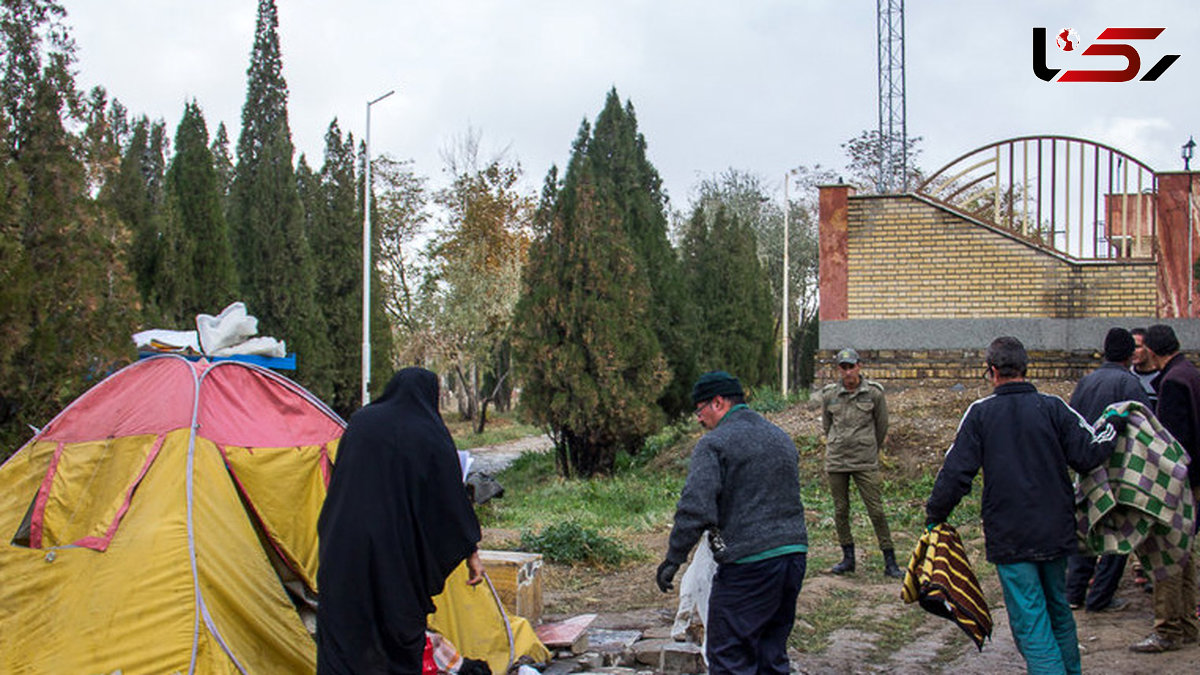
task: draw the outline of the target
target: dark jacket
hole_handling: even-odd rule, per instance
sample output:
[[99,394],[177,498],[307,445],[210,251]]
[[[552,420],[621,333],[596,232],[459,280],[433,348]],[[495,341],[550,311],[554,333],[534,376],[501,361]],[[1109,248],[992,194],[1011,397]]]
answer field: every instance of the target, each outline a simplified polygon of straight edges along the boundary
[[988,561],[1000,564],[1054,559],[1077,552],[1073,486],[1069,468],[1085,473],[1103,462],[1114,450],[1117,433],[1108,423],[1098,431],[1058,397],[1040,393],[1028,382],[1009,382],[996,387],[993,394],[972,403],[960,423],[954,443],[948,451],[926,506],[927,522],[945,522],[956,505],[969,492],[976,473],[983,468],[982,515]]
[[706,529],[716,529],[723,546],[719,551],[714,544],[714,559],[721,565],[783,546],[807,546],[807,535],[798,477],[798,452],[790,435],[749,408],[738,408],[729,412],[715,428],[702,437],[693,451],[688,476],[677,506],[666,559],[681,565]]
[[1088,422],[1096,422],[1106,407],[1111,404],[1130,400],[1137,401],[1153,411],[1153,407],[1138,378],[1121,363],[1105,362],[1100,368],[1085,376],[1077,383],[1070,400],[1070,406],[1080,413]]
[[1155,383],[1159,398],[1156,409],[1158,419],[1183,447],[1192,460],[1189,465],[1189,483],[1194,487],[1200,484],[1200,461],[1197,461],[1200,441],[1200,378],[1200,371],[1181,354],[1176,354],[1162,369]]

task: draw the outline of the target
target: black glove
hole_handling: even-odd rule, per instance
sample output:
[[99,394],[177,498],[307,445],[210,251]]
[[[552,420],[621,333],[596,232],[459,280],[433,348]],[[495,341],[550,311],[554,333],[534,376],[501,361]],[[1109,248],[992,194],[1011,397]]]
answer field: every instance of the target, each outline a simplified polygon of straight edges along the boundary
[[492,675],[490,667],[486,661],[480,660],[476,660],[464,657],[458,671],[458,675]]
[[1123,436],[1128,424],[1128,418],[1122,415],[1115,414],[1105,417],[1106,421],[1112,426],[1118,437]]
[[666,593],[673,589],[672,581],[679,568],[677,564],[664,560],[658,567],[656,575],[656,582],[659,588],[662,592]]

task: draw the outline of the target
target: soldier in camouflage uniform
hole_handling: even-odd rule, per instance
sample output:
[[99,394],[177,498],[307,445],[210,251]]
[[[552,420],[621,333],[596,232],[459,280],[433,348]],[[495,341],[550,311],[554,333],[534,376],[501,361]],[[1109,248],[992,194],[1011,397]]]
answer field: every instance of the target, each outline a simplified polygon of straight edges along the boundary
[[835,525],[844,558],[830,570],[834,575],[855,571],[855,552],[849,517],[849,484],[852,477],[867,510],[884,557],[884,575],[901,579],[903,575],[896,562],[894,549],[881,498],[879,466],[879,453],[888,431],[888,415],[883,386],[862,376],[858,355],[854,349],[846,348],[837,353],[836,359],[842,381],[827,385],[820,392],[823,415],[823,428],[826,435],[826,469],[835,509]]

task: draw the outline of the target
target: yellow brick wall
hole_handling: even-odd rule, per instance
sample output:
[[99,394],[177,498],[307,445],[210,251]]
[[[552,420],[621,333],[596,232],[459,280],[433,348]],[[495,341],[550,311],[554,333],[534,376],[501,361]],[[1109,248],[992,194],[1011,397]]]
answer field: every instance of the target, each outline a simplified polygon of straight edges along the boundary
[[[884,349],[880,350],[859,350],[869,377],[878,380],[913,380],[929,383],[967,382],[982,378],[986,349],[968,350],[900,350]],[[1029,366],[1027,375],[1030,379],[1045,380],[1075,380],[1100,366],[1103,360],[1098,352],[1034,351],[1029,352]],[[831,382],[841,378],[834,363],[836,350],[822,350],[817,353],[816,382]]]
[[910,196],[863,196],[849,199],[847,250],[848,264],[848,319],[941,318],[1073,318],[1141,316],[1153,311],[1156,301],[1156,268],[1152,262],[1108,262],[1080,264],[1057,256],[990,229],[923,200]]

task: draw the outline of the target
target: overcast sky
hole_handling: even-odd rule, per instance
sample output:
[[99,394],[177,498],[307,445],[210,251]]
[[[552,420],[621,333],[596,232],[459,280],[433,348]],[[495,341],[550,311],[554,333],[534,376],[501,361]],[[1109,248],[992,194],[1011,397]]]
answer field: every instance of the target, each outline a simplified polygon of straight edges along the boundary
[[[293,141],[314,168],[321,165],[324,135],[331,119],[360,140],[364,134],[366,101],[395,88],[396,95],[372,107],[371,153],[415,160],[417,171],[441,182],[440,151],[472,127],[481,132],[484,150],[508,149],[523,165],[530,191],[536,191],[551,164],[564,165],[581,120],[594,120],[610,87],[633,103],[650,153],[675,208],[684,208],[695,181],[730,167],[757,172],[778,188],[785,170],[800,164],[844,167],[843,142],[877,126],[876,18],[873,0],[340,0],[279,0],[280,35]],[[1026,134],[1067,134],[1113,145],[1160,170],[1181,169],[1180,146],[1200,131],[1200,3],[1195,0],[910,0],[906,7],[907,124],[909,136],[922,136],[920,166],[928,172],[988,142]],[[172,136],[188,99],[199,101],[212,133],[223,120],[236,147],[257,6],[255,0],[63,0],[78,45],[78,87],[104,86],[134,113],[165,120]],[[1035,25],[1052,34],[1074,27],[1085,48],[1105,27],[1166,27],[1158,39],[1133,43],[1141,56],[1143,74],[1166,53],[1181,56],[1156,82],[1100,83],[1046,83],[1033,76],[1031,43]],[[1120,70],[1125,59],[1064,52],[1049,44],[1048,67]]]

